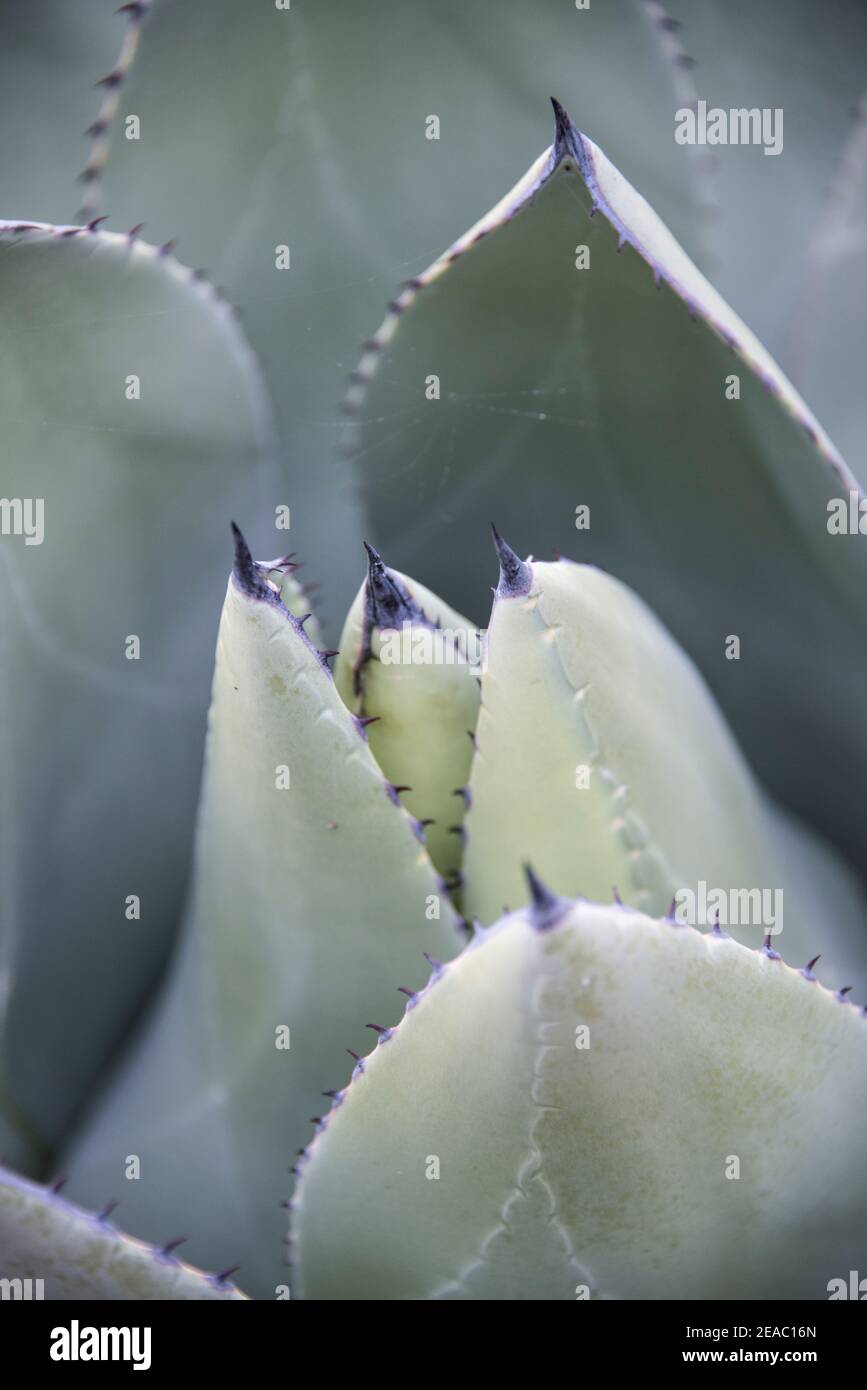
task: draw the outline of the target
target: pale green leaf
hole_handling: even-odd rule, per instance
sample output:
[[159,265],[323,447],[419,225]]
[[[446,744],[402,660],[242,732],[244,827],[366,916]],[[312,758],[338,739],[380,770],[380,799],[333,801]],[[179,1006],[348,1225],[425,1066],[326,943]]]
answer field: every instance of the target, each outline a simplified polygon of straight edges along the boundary
[[106,1216],[89,1213],[65,1200],[55,1189],[43,1188],[0,1168],[0,1281],[4,1285],[3,1297],[39,1297],[31,1283],[29,1296],[22,1281],[41,1281],[41,1296],[53,1300],[145,1301],[150,1300],[241,1300],[246,1296],[220,1275],[208,1275],[177,1258],[174,1254],[133,1240],[115,1228]]
[[695,925],[712,925],[716,903],[722,925],[753,947],[772,929],[775,947],[795,966],[822,952],[832,977],[840,986],[867,975],[865,902],[837,857],[780,817],[761,791],[706,685],[688,657],[638,596],[600,569],[561,561],[522,565],[512,593],[502,579],[493,604],[482,669],[481,705],[471,777],[464,873],[464,911],[488,924],[526,898],[520,864],[529,861],[562,892],[607,902],[616,887],[625,902],[660,916],[676,897]]
[[[85,229],[0,223],[0,421],[4,436],[0,494],[11,506],[0,544],[0,787],[2,911],[0,930],[0,1053],[11,1101],[44,1145],[54,1143],[92,1088],[162,964],[179,915],[188,868],[213,640],[208,613],[216,612],[224,582],[219,540],[231,515],[273,503],[269,417],[256,364],[229,308],[175,260],[141,241]],[[33,512],[14,510],[29,498]]]
[[[360,459],[375,536],[399,566],[409,561],[452,603],[481,592],[488,572],[479,540],[481,516],[492,515],[516,547],[557,548],[613,570],[646,598],[703,670],[758,773],[777,796],[857,855],[862,855],[856,769],[867,766],[867,734],[860,693],[867,678],[867,543],[862,535],[830,535],[828,501],[857,486],[833,445],[760,344],[692,264],[659,217],[592,141],[578,132],[561,111],[558,138],[503,201],[402,293],[361,362],[347,403],[359,413]],[[441,399],[425,400],[423,382],[431,373],[441,376]],[[740,639],[740,660],[726,659],[727,638]],[[588,248],[589,268],[576,268],[579,247]]]
[[[464,790],[470,766],[471,740],[479,709],[478,665],[481,636],[470,622],[412,579],[385,568],[375,552],[371,557],[371,572],[352,605],[342,632],[334,682],[348,706],[363,718],[375,720],[368,729],[368,743],[381,768],[392,784],[408,787],[401,801],[422,822],[434,822],[425,826],[425,842],[433,864],[450,881],[459,872],[462,855],[461,830],[465,809]],[[377,588],[382,602],[376,603]]]
[[[337,406],[359,348],[401,280],[417,271],[497,194],[515,166],[531,159],[547,128],[547,90],[578,92],[596,131],[633,177],[642,176],[693,248],[701,240],[696,159],[673,146],[671,110],[676,73],[639,5],[600,4],[580,13],[569,0],[500,8],[493,23],[483,9],[453,0],[431,7],[370,0],[362,7],[330,0],[296,0],[280,11],[273,2],[239,7],[235,0],[188,0],[154,6],[125,89],[105,171],[103,207],[121,229],[145,217],[152,236],[177,239],[184,254],[206,266],[240,308],[251,340],[262,354],[278,415],[294,531],[316,579],[326,576],[339,615],[348,607],[357,582],[354,556],[360,527],[353,470],[336,455],[342,424]],[[141,139],[125,140],[121,121],[128,112],[140,117]],[[290,248],[291,268],[275,268],[280,246]],[[439,121],[439,141],[426,138],[431,114]],[[623,74],[613,100],[612,74]]]
[[210,1267],[241,1263],[252,1295],[271,1299],[285,1278],[280,1205],[293,1155],[309,1134],[310,1118],[325,1107],[322,1090],[339,1085],[350,1067],[345,1049],[361,1050],[370,1036],[366,1024],[391,1025],[400,1014],[398,985],[414,988],[426,975],[423,951],[447,957],[460,945],[452,912],[409,816],[397,803],[321,657],[243,555],[229,585],[220,628],[192,902],[176,974],[136,1050],[64,1164],[74,1193],[89,1204],[122,1177],[127,1154],[141,1158],[141,1178],[126,1185],[125,1220],[131,1231],[156,1241],[169,1224],[190,1233],[190,1255]]
[[555,901],[541,889],[535,912],[519,912],[485,933],[456,961],[436,973],[398,1027],[364,1061],[309,1148],[293,1203],[294,1294],[313,1299],[378,1299],[791,1298],[824,1299],[829,1280],[865,1263],[862,1214],[867,1196],[867,1022],[862,1011],[765,953],[620,908]]
[[781,153],[766,156],[758,143],[682,147],[679,155],[699,154],[708,165],[715,209],[708,228],[714,283],[759,334],[825,424],[860,480],[865,481],[864,414],[858,366],[867,351],[861,307],[867,286],[867,244],[864,233],[865,158],[864,53],[867,46],[867,10],[859,0],[836,0],[832,23],[819,23],[814,0],[777,0],[769,5],[748,0],[691,0],[679,10],[684,23],[682,37],[695,61],[698,92],[710,111],[725,110],[728,131],[731,110],[756,112],[766,128],[779,132]]

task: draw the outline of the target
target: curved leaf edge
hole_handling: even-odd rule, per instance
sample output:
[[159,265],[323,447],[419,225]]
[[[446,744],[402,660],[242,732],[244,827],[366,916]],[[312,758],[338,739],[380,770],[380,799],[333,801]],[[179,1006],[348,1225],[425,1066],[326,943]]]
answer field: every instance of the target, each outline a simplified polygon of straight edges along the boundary
[[132,0],[116,9],[115,14],[125,16],[127,22],[117,59],[110,72],[95,83],[96,88],[104,90],[95,120],[84,132],[92,141],[87,160],[77,179],[85,187],[79,214],[85,222],[95,218],[101,204],[101,182],[110,151],[112,129],[119,110],[122,92],[131,72],[140,44],[143,25],[153,5],[153,0]]
[[[322,1092],[331,1104],[322,1116],[313,1117],[314,1133],[309,1142],[299,1151],[289,1172],[294,1181],[292,1194],[285,1204],[289,1217],[289,1230],[286,1238],[287,1264],[290,1276],[294,1278],[297,1291],[293,1296],[304,1298],[299,1268],[293,1261],[293,1216],[303,1189],[304,1170],[315,1155],[317,1143],[342,1104],[350,1088],[366,1075],[368,1064],[380,1048],[392,1041],[410,1012],[425,1000],[446,972],[455,968],[469,952],[483,948],[485,943],[517,921],[536,931],[556,930],[558,923],[583,905],[597,909],[610,910],[610,905],[593,903],[588,900],[558,897],[537,879],[530,867],[525,865],[531,896],[530,905],[502,917],[488,928],[474,922],[473,935],[462,952],[447,963],[426,955],[431,971],[427,984],[416,992],[401,990],[408,997],[402,1018],[390,1028],[383,1029],[368,1024],[378,1035],[370,1053],[363,1057],[352,1054],[355,1062],[350,1078],[342,1088]],[[768,960],[790,977],[798,977],[827,996],[829,1003],[853,1010],[867,1025],[867,1004],[859,1005],[849,998],[849,987],[834,989],[820,982],[814,970],[818,957],[799,969],[786,963],[772,945],[772,938],[768,937],[761,947],[753,948],[738,942],[717,925],[706,932],[676,919],[672,911],[664,917],[653,918],[640,909],[622,903],[615,890],[614,909],[658,926],[704,940],[726,940],[732,950]]]
[[[561,173],[578,172],[592,200],[589,217],[601,214],[618,238],[618,252],[629,246],[647,264],[658,290],[663,282],[684,305],[692,319],[702,321],[751,372],[810,439],[823,463],[828,466],[845,491],[866,495],[826,432],[766,349],[688,257],[650,205],[617,171],[600,148],[575,126],[560,103],[551,98],[555,116],[555,139],[507,194],[421,273],[404,282],[398,295],[389,302],[385,318],[374,335],[365,342],[363,356],[349,376],[349,386],[339,406],[344,416],[355,417],[362,412],[368,388],[376,375],[385,349],[394,337],[403,314],[411,308],[421,293],[448,271],[452,264],[486,237],[506,225],[532,203],[552,178]],[[606,197],[601,186],[606,168],[614,173],[657,229],[670,239],[698,286],[695,294],[649,250],[638,234],[623,220]],[[364,451],[358,439],[346,446],[347,456],[357,456]]]
[[[340,655],[336,649],[318,647],[312,637],[318,636],[318,629],[309,634],[305,629],[306,616],[299,617],[284,603],[285,594],[267,577],[282,561],[255,561],[239,528],[232,522],[235,545],[234,563],[229,582],[252,601],[264,603],[278,610],[289,624],[294,634],[314,655],[324,678],[337,689],[334,672],[329,664],[330,658]],[[453,905],[448,883],[432,863],[426,846],[424,824],[401,803],[400,796],[407,788],[395,785],[382,772],[371,750],[371,757],[382,781],[383,788],[390,802],[402,816],[414,838],[422,848],[429,868],[438,889],[451,909],[451,926],[459,940],[465,940],[470,926]],[[370,748],[366,720],[348,708],[341,695],[340,706],[362,743]]]
[[208,1296],[222,1295],[228,1300],[249,1301],[249,1296],[241,1291],[230,1279],[238,1267],[211,1274],[178,1258],[173,1251],[182,1241],[174,1239],[161,1248],[127,1235],[109,1219],[119,1203],[112,1201],[100,1212],[90,1212],[65,1198],[61,1193],[65,1179],[58,1179],[53,1184],[41,1185],[0,1165],[0,1190],[6,1188],[20,1194],[32,1203],[46,1204],[59,1211],[72,1222],[92,1225],[94,1233],[108,1240],[115,1240],[128,1255],[147,1259],[177,1272],[179,1276],[199,1283]]
[[158,246],[140,237],[142,222],[125,234],[110,232],[101,225],[107,218],[98,216],[85,224],[58,224],[18,219],[0,219],[0,244],[15,245],[31,236],[59,242],[82,241],[93,247],[100,246],[123,255],[148,258],[164,267],[167,276],[186,291],[195,294],[215,315],[222,329],[231,340],[251,392],[251,402],[260,453],[260,464],[273,461],[276,454],[276,433],[271,402],[258,356],[247,338],[238,312],[203,270],[188,267],[176,257],[172,241]]

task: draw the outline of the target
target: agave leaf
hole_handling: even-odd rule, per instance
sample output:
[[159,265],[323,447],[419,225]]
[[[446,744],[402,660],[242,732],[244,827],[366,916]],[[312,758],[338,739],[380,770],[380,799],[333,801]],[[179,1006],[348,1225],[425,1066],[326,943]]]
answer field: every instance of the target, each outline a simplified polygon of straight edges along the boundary
[[773,6],[734,0],[722,7],[713,0],[694,0],[684,11],[683,38],[697,64],[697,84],[708,109],[764,109],[782,136],[782,152],[767,157],[755,144],[678,147],[684,160],[697,152],[712,164],[714,212],[709,227],[714,282],[723,295],[742,312],[813,407],[862,481],[864,477],[863,410],[855,366],[867,349],[859,306],[863,301],[867,265],[863,229],[865,123],[863,54],[867,45],[867,11],[859,0],[838,0],[832,24],[817,24],[813,0],[789,0]]
[[320,622],[313,608],[313,598],[305,583],[299,579],[296,570],[300,567],[290,554],[270,562],[257,562],[257,568],[262,579],[276,592],[287,611],[301,622],[308,640],[316,647],[324,646]]
[[[360,365],[347,404],[360,414],[361,465],[377,537],[401,565],[410,554],[448,600],[460,602],[483,581],[476,518],[488,509],[519,547],[530,534],[566,552],[580,534],[583,558],[610,567],[645,596],[709,678],[751,761],[776,794],[856,853],[863,853],[853,799],[859,781],[842,770],[867,766],[867,736],[858,693],[866,680],[865,537],[828,534],[828,500],[857,486],[830,441],[756,339],[703,278],[644,199],[558,107],[556,140],[512,192],[399,298]],[[441,399],[429,402],[419,392],[427,374],[441,375]],[[727,637],[740,638],[740,661],[726,659]],[[589,248],[590,269],[576,269],[576,245]],[[725,398],[729,376],[739,377],[740,399]],[[791,747],[810,749],[809,757],[792,759]]]
[[[368,547],[368,574],[356,594],[343,626],[340,648],[334,667],[335,684],[347,707],[356,713],[360,713],[360,699],[356,674],[365,657],[365,650],[371,627],[368,603],[368,592],[371,568],[380,557]],[[413,605],[420,609],[428,621],[443,630],[461,635],[468,645],[478,634],[478,630],[472,622],[444,601],[440,596],[408,574],[390,567],[382,566],[387,576],[398,584]]]
[[856,106],[849,132],[839,149],[833,181],[820,217],[818,233],[812,238],[809,250],[806,294],[797,303],[792,339],[793,372],[825,417],[833,422],[836,435],[853,460],[859,478],[867,477],[864,443],[863,399],[857,365],[867,354],[867,325],[859,309],[867,293],[867,92]]
[[434,866],[452,883],[459,874],[462,852],[462,826],[466,803],[465,786],[470,766],[472,737],[480,705],[477,669],[480,635],[471,623],[413,580],[386,568],[377,553],[369,547],[369,574],[346,618],[334,680],[347,706],[370,723],[367,740],[380,767],[393,784],[407,787],[402,802],[425,829],[425,843]]
[[[1,223],[0,288],[4,358],[0,379],[0,415],[5,433],[0,492],[9,503],[32,501],[32,512],[10,510],[0,548],[2,682],[0,688],[3,920],[0,929],[0,1053],[11,1102],[44,1146],[57,1141],[156,978],[179,915],[187,871],[204,727],[212,631],[200,616],[218,603],[224,580],[215,563],[213,538],[241,497],[271,489],[269,416],[256,365],[229,309],[173,258],[137,240],[85,229]],[[80,1027],[83,998],[89,999],[87,1028]]]
[[[294,527],[306,555],[329,555],[329,588],[342,616],[355,591],[354,545],[360,530],[352,469],[334,454],[341,423],[335,409],[360,340],[401,277],[412,274],[504,185],[515,150],[524,163],[539,145],[541,125],[536,75],[580,89],[600,120],[600,134],[635,178],[642,175],[693,247],[701,230],[693,193],[695,161],[672,144],[671,67],[639,7],[594,6],[584,14],[559,0],[503,9],[492,26],[486,13],[452,0],[431,9],[373,0],[364,7],[296,0],[284,11],[271,4],[240,7],[232,0],[191,0],[153,7],[118,110],[140,116],[141,139],[131,142],[115,131],[105,169],[103,206],[122,227],[147,216],[150,234],[178,242],[208,268],[243,312],[245,327],[264,359],[279,418]],[[288,245],[291,267],[275,269],[275,250]],[[429,114],[440,120],[440,140],[426,139]],[[612,102],[610,73],[629,74]]]
[[309,1148],[292,1205],[296,1293],[312,1299],[541,1298],[824,1298],[828,1280],[863,1262],[866,1251],[860,1219],[867,1193],[867,1024],[862,1011],[765,953],[623,909],[555,899],[536,882],[534,905],[484,932],[411,1003],[402,1022],[359,1067]]
[[[492,923],[506,902],[515,907],[525,896],[519,864],[527,859],[567,893],[607,901],[616,886],[624,901],[659,916],[676,896],[689,889],[703,921],[713,917],[715,889],[726,893],[721,923],[746,944],[757,946],[772,926],[776,948],[794,965],[820,952],[840,982],[867,972],[864,901],[846,867],[796,825],[783,825],[760,791],[711,694],[693,664],[641,599],[616,579],[588,565],[523,562],[497,537],[501,567],[482,665],[480,713],[469,789],[463,906],[468,916]],[[730,896],[740,890],[764,890],[760,912],[758,900]]]
[[56,1300],[238,1300],[246,1298],[224,1275],[208,1275],[178,1259],[170,1248],[149,1247],[121,1233],[108,1221],[108,1213],[93,1215],[65,1200],[56,1189],[41,1187],[0,1168],[0,1280],[41,1280],[45,1298]]
[[141,1175],[123,1204],[130,1230],[157,1240],[168,1221],[190,1232],[189,1252],[208,1267],[241,1262],[251,1294],[270,1298],[285,1279],[279,1210],[287,1164],[322,1105],[322,1088],[339,1084],[347,1069],[346,1048],[362,1050],[368,1024],[391,1025],[400,1013],[393,973],[410,989],[425,976],[423,950],[449,956],[459,947],[455,918],[412,823],[370,754],[362,726],[345,708],[323,658],[262,578],[239,536],[236,569],[228,589],[220,627],[193,896],[177,974],[138,1047],[80,1141],[63,1161],[74,1192],[88,1203],[119,1178],[127,1154],[141,1158]]
[[[541,0],[532,13],[506,9],[493,28],[485,14],[447,0],[437,14],[408,12],[392,0],[373,0],[363,18],[348,7],[296,0],[288,11],[270,7],[242,17],[230,0],[193,0],[185,6],[155,6],[125,88],[120,114],[132,109],[142,117],[141,142],[114,140],[104,175],[105,204],[125,215],[131,198],[143,200],[168,236],[172,219],[183,218],[183,235],[217,249],[240,235],[275,223],[284,212],[301,231],[312,225],[312,208],[294,208],[289,196],[298,181],[331,214],[319,225],[320,238],[355,232],[361,254],[403,259],[430,213],[444,229],[449,214],[431,188],[423,156],[450,155],[442,164],[452,206],[460,196],[493,193],[508,167],[507,147],[518,145],[529,160],[537,137],[537,72],[581,89],[589,109],[599,112],[600,134],[633,178],[643,170],[683,229],[698,230],[696,170],[673,146],[672,98],[683,97],[684,71],[677,72],[679,42],[660,38],[667,22],[663,5],[649,21],[640,4],[594,6],[582,14],[553,0]],[[490,153],[491,172],[474,169],[466,132]],[[227,210],[219,190],[229,185],[257,196]],[[440,116],[440,140],[426,139],[427,112]],[[401,186],[406,192],[381,220],[381,200]],[[244,60],[229,71],[220,58],[229,46]],[[202,174],[194,199],[186,179],[195,165]],[[194,113],[186,103],[193,73],[198,99]],[[624,76],[612,101],[611,70]],[[300,138],[308,158],[301,160],[291,147]]]

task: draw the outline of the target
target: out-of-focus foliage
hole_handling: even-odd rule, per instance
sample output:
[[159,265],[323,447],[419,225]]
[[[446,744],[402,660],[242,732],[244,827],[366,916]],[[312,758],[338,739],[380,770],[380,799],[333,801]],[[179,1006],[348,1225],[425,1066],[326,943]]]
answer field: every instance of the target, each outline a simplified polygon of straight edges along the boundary
[[3,497],[40,499],[43,539],[4,534],[0,548],[0,694],[3,916],[0,925],[0,1073],[17,1134],[31,1165],[46,1157],[92,1088],[163,964],[187,878],[208,688],[207,665],[223,576],[212,538],[227,516],[257,496],[263,512],[268,504],[269,409],[251,353],[227,307],[170,257],[144,243],[112,234],[0,223],[2,483]]
[[[124,1204],[129,1229],[155,1243],[148,1249],[18,1178],[0,1181],[1,1277],[49,1277],[50,1297],[227,1297],[225,1281],[179,1265],[159,1243],[177,1222],[198,1262],[216,1270],[243,1260],[243,1287],[258,1297],[285,1296],[280,1201],[295,1148],[306,1173],[296,1219],[306,1292],[325,1297],[558,1297],[565,1276],[605,1297],[648,1295],[654,1268],[667,1295],[820,1296],[828,1269],[861,1263],[864,1190],[863,1026],[857,1009],[792,970],[815,945],[837,970],[864,969],[863,913],[851,881],[822,843],[770,808],[689,658],[697,662],[762,782],[863,866],[864,537],[828,535],[826,503],[863,476],[865,106],[862,91],[867,9],[839,0],[832,15],[804,0],[617,0],[418,4],[345,0],[162,0],[34,2],[0,14],[0,183],[0,419],[4,432],[0,618],[0,1151],[22,1171],[45,1171],[63,1150],[76,1195],[99,1211],[132,1154],[144,1165]],[[456,913],[485,920],[526,895],[519,864],[531,854],[559,894],[614,892],[655,916],[682,878],[785,889],[788,935],[755,951],[612,906],[566,906],[530,877],[535,907],[489,930],[421,995],[421,948],[454,955]],[[481,528],[494,514],[515,543],[601,561],[653,605],[675,638],[620,584],[587,568],[505,559],[482,668],[387,669],[382,645],[400,621],[472,635],[487,611]],[[257,566],[241,541],[220,628],[194,881],[178,953],[130,1051],[120,1045],[153,992],[184,899],[227,520],[257,517]],[[783,151],[678,146],[674,114],[695,102],[783,111]],[[444,595],[380,566],[351,607],[333,685],[317,645],[352,600],[361,534]],[[582,1071],[557,1054],[557,1029],[589,1007],[605,1042]],[[5,525],[23,496],[44,503],[45,538],[32,547]],[[573,804],[561,779],[582,758],[612,779]],[[286,550],[300,553],[329,594],[316,619]],[[538,158],[551,90],[570,105],[585,136],[558,109],[555,146]],[[828,435],[730,304],[755,327],[828,426]],[[716,1181],[727,1147],[744,1150],[742,1182]],[[444,1182],[425,1181],[423,1147],[446,1154]],[[306,1143],[325,1086],[335,1112]],[[529,163],[513,194],[459,238]],[[348,1045],[358,1058],[352,1087],[339,1089]],[[365,1024],[388,1046],[364,1061]],[[705,1258],[715,1229],[726,1232],[721,1260]],[[398,986],[410,999],[395,1041]]]

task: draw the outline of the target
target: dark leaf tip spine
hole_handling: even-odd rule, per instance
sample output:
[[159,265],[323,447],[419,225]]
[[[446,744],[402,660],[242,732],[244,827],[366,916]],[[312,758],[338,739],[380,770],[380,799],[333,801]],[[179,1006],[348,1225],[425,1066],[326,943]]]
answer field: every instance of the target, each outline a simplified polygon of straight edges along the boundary
[[521,597],[529,593],[532,586],[532,570],[529,564],[521,560],[499,534],[495,525],[491,522],[491,529],[500,569],[500,574],[496,593],[498,597],[505,598]]
[[532,926],[539,931],[546,931],[556,926],[568,911],[569,905],[566,900],[558,897],[545,885],[528,862],[524,867],[524,871],[530,893],[530,911]]
[[363,541],[368,556],[367,601],[367,622],[370,628],[397,629],[406,624],[422,623],[429,625],[424,613],[414,601],[409,593],[392,572],[388,570],[379,554],[368,542]]
[[562,104],[556,98],[550,97],[554,115],[553,163],[555,167],[568,158],[574,159],[582,173],[587,173],[589,160],[583,137],[572,121]]

